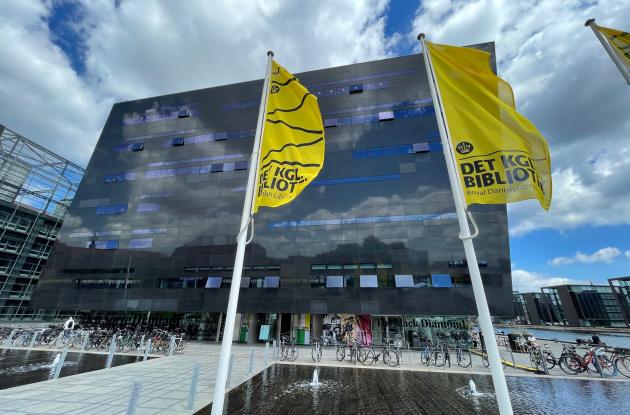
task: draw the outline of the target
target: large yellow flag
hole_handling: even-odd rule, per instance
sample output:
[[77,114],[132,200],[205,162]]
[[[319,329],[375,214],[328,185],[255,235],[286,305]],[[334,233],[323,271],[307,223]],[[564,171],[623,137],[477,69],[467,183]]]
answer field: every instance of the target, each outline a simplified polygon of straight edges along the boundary
[[317,98],[301,85],[295,77],[273,60],[266,110],[266,117],[259,161],[256,194],[253,212],[257,212],[260,206],[276,207],[292,201],[317,175],[323,166],[325,146],[324,141],[324,129]]
[[546,141],[531,122],[516,111],[511,86],[495,75],[490,65],[490,54],[476,49],[449,46],[426,42],[441,96],[458,173],[465,198],[466,204],[500,204],[529,199],[538,199],[544,210],[550,207],[552,189],[549,151]]
[[625,66],[626,70],[630,72],[630,33],[614,29],[597,26],[597,29],[606,39]]

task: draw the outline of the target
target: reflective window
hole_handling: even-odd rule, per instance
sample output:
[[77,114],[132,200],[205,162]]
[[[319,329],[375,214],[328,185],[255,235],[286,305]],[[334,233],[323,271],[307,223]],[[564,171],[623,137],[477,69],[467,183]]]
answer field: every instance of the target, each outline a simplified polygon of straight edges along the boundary
[[326,279],[326,288],[343,288],[344,286],[344,277],[342,276],[327,276]]
[[414,286],[414,282],[413,275],[395,275],[395,284],[397,288],[415,287]]
[[129,242],[129,248],[132,249],[142,249],[151,248],[153,243],[153,238],[145,238],[143,239],[130,239]]
[[128,205],[126,204],[117,204],[119,205],[100,206],[96,208],[96,214],[99,215],[104,215],[123,214],[127,213],[128,209]]
[[205,284],[205,288],[220,288],[222,283],[222,277],[208,277]]
[[451,277],[449,274],[432,274],[431,277],[432,282],[432,286],[435,287],[445,288],[452,287],[453,285]]
[[360,278],[360,287],[363,288],[376,288],[378,287],[377,276],[375,275],[361,275]]
[[93,240],[91,241],[87,241],[85,246],[86,248],[106,250],[113,250],[118,249],[120,243],[116,240]]
[[264,288],[279,288],[279,284],[280,278],[279,276],[267,276],[265,277],[264,278]]

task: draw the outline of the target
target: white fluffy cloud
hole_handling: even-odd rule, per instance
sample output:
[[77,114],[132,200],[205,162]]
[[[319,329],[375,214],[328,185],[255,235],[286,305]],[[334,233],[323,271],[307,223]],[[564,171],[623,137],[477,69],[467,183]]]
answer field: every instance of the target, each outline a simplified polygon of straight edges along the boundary
[[115,2],[111,0],[82,1],[80,17],[74,24],[83,39],[86,71],[80,76],[73,70],[67,57],[52,41],[54,37],[46,23],[55,1],[7,0],[0,2],[0,123],[76,162],[86,164],[113,103],[117,101],[135,99],[253,79],[262,77],[268,48],[275,50],[277,59],[295,72],[381,58],[389,55],[394,41],[384,36],[387,0],[283,2],[275,0],[245,2],[192,0],[185,2],[142,0]]
[[571,257],[557,257],[550,260],[549,264],[556,266],[565,265],[576,263],[587,263],[587,264],[600,262],[609,263],[613,262],[615,258],[621,255],[621,251],[615,247],[607,247],[598,250],[592,254],[585,254],[579,251],[577,251],[575,255]]
[[566,284],[585,284],[588,282],[575,280],[563,277],[554,277],[535,272],[531,272],[523,269],[512,269],[512,276],[513,290],[521,292],[538,292],[542,286],[543,287]]
[[630,259],[630,250],[626,250],[624,254],[626,258]]
[[601,25],[626,29],[630,20],[630,3],[611,0],[580,2],[569,0],[520,1],[496,0],[470,0],[466,1],[424,0],[414,20],[413,31],[407,39],[414,39],[417,32],[425,32],[431,40],[458,45],[495,41],[499,72],[514,88],[518,108],[534,122],[548,140],[551,148],[554,190],[550,213],[542,211],[533,201],[509,205],[511,235],[518,236],[541,228],[570,229],[584,224],[611,225],[630,223],[630,194],[625,176],[630,164],[630,118],[628,112],[630,89],[593,34],[584,24],[586,18],[595,17]]

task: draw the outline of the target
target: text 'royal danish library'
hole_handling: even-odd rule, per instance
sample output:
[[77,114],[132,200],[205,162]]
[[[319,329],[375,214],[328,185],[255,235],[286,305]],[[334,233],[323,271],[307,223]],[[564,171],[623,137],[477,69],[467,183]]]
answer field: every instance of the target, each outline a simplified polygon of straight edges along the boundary
[[[296,74],[318,99],[326,129],[325,165],[316,180],[292,203],[275,209],[262,208],[255,218],[255,240],[247,247],[238,308],[237,330],[251,342],[290,332],[300,341],[349,331],[362,342],[381,343],[384,337],[401,334],[413,344],[425,338],[465,338],[476,308],[468,273],[424,65],[420,54]],[[114,104],[33,298],[36,309],[79,309],[84,318],[133,323],[182,324],[197,338],[216,339],[227,303],[238,233],[263,80],[259,80]],[[507,217],[505,205],[472,208],[482,233],[475,242],[491,313],[496,316],[513,315]],[[493,43],[479,46],[493,52]]]

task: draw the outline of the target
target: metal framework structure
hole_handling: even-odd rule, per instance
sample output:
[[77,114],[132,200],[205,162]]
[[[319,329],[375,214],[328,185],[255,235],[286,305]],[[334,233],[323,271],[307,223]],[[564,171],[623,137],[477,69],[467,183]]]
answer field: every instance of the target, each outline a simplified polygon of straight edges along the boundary
[[29,319],[41,318],[40,312],[32,310],[29,306],[32,293],[37,283],[43,267],[52,249],[56,236],[85,171],[79,166],[14,132],[0,124],[0,320]]

